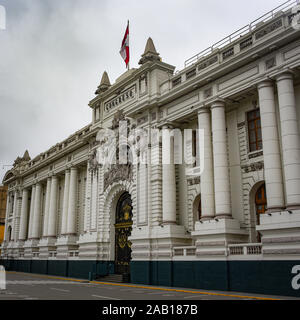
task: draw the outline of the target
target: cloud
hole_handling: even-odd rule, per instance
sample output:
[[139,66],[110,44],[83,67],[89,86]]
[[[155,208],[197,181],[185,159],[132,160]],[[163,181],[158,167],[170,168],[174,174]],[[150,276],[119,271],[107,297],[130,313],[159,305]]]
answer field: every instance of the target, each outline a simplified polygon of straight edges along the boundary
[[270,0],[264,1],[252,0],[251,5],[248,1],[230,0],[223,2],[216,0],[207,1],[191,0],[140,1],[134,0],[125,1],[109,0],[0,0],[0,4],[6,8],[7,18],[7,30],[0,30],[0,138],[0,181],[8,168],[2,169],[2,164],[10,164],[27,149],[32,157],[37,155],[89,123],[92,117],[91,111],[87,104],[94,96],[94,92],[100,81],[103,71],[107,69],[111,83],[126,70],[119,53],[120,46],[128,18],[130,21],[130,35],[131,67],[137,67],[140,56],[143,53],[147,38],[151,36],[159,53],[164,61],[174,65],[179,69],[183,68],[185,60],[281,3],[281,1]]

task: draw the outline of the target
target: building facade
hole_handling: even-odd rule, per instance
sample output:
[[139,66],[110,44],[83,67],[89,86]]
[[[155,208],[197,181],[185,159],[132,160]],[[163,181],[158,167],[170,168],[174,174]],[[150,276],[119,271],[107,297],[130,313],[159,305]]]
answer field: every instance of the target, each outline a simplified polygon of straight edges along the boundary
[[[3,182],[8,188],[5,233],[1,257],[3,265],[13,270],[87,278],[91,275],[128,274],[133,283],[290,295],[299,296],[300,246],[300,36],[295,20],[298,12],[291,6],[284,11],[278,9],[187,61],[184,70],[174,73],[175,67],[163,62],[149,37],[138,68],[128,70],[111,85],[106,71],[91,103],[92,122],[66,139],[31,160],[27,151],[6,174]],[[107,155],[118,159],[107,163],[101,163],[98,156]],[[130,161],[124,164],[118,161],[121,148]],[[124,143],[120,127],[125,123],[128,138]],[[112,148],[111,135],[115,137],[117,148]],[[149,133],[145,139],[140,139],[144,131]]]

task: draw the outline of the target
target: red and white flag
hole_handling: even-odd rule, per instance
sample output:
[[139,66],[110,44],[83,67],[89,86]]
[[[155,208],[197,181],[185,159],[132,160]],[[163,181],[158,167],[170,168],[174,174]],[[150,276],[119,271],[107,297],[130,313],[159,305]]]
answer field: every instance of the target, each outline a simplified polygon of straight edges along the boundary
[[120,53],[122,57],[126,64],[126,67],[130,66],[129,65],[129,20],[127,26],[125,33],[122,43]]

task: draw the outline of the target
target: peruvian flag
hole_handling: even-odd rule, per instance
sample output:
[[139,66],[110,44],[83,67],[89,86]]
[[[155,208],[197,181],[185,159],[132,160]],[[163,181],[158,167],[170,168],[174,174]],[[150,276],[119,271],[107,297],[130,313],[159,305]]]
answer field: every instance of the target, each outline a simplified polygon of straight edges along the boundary
[[127,26],[125,33],[122,43],[120,53],[122,57],[126,64],[126,67],[130,66],[129,65],[129,20]]

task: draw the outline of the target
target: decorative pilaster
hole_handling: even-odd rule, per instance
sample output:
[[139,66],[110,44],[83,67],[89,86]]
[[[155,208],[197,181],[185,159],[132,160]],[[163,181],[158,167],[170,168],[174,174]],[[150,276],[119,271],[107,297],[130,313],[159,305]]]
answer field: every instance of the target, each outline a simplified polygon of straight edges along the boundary
[[293,81],[293,75],[290,73],[283,73],[276,78],[277,82],[279,105],[281,129],[282,149],[283,163],[286,194],[286,206],[288,210],[296,209],[300,209],[300,139],[298,118],[297,114]]
[[46,192],[45,205],[44,221],[43,230],[43,237],[46,237],[48,234],[48,229],[49,211],[50,202],[51,184],[51,178],[50,176],[47,180]]
[[29,197],[28,191],[27,189],[23,189],[22,196],[21,215],[20,223],[19,240],[24,241],[27,239],[28,220],[28,195]]
[[231,218],[231,202],[230,191],[229,168],[227,148],[227,137],[226,126],[225,109],[225,105],[223,101],[217,101],[212,104],[211,108],[212,112],[212,122],[213,142],[214,176],[215,198],[215,203],[216,217],[221,218]]
[[89,170],[90,166],[88,162],[87,167],[87,173],[86,186],[85,203],[84,222],[84,232],[88,232],[90,229],[90,210],[91,192],[91,186],[92,172],[93,171]]
[[8,230],[8,225],[9,209],[9,195],[7,195],[6,208],[5,224],[4,238],[4,242],[6,243],[8,239],[7,228]]
[[214,186],[213,163],[212,145],[211,122],[210,108],[201,108],[198,113],[198,124],[199,130],[204,130],[204,170],[200,177],[201,195],[201,220],[206,220],[214,218],[215,212]]
[[165,225],[176,224],[176,185],[175,176],[174,153],[174,140],[171,138],[170,133],[171,130],[167,127],[164,127],[162,133],[162,153],[163,151],[162,160],[163,161],[162,168],[162,172],[163,184],[162,188],[163,194],[163,224]]
[[68,206],[67,233],[67,234],[71,235],[75,235],[76,233],[76,223],[77,193],[77,170],[76,166],[71,168],[70,179],[69,200]]
[[34,184],[32,187],[31,194],[30,211],[29,224],[28,239],[31,239],[32,237],[32,229],[34,213],[35,196],[35,191],[36,187]]
[[268,205],[268,212],[272,212],[281,211],[284,206],[282,171],[277,126],[275,107],[274,90],[273,83],[269,81],[264,81],[258,85],[258,89],[262,132],[263,150],[264,164],[265,180]]
[[34,209],[33,221],[32,232],[32,238],[35,239],[39,239],[40,237],[40,227],[41,209],[41,194],[42,188],[40,183],[37,183],[36,186],[35,190]]
[[49,213],[48,228],[48,232],[47,236],[50,237],[56,237],[56,227],[57,207],[57,196],[58,180],[56,176],[54,176],[52,177],[51,186],[50,198],[49,209]]
[[12,227],[11,240],[14,241],[16,240],[16,233],[15,231],[16,227],[17,211],[17,206],[18,200],[17,202],[18,196],[18,192],[19,191],[15,190],[14,195],[13,213],[13,222]]
[[90,217],[90,230],[91,230],[95,231],[96,229],[97,216],[98,204],[98,169],[94,169],[96,170],[93,170],[91,179],[91,203],[90,208],[91,206]]
[[65,172],[65,176],[64,191],[63,202],[62,221],[62,230],[61,232],[63,235],[67,233],[67,229],[68,213],[68,206],[69,196],[70,178],[70,170],[67,169]]

